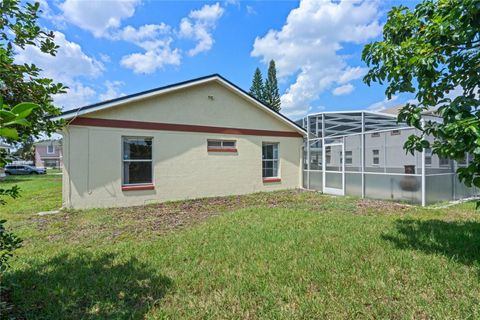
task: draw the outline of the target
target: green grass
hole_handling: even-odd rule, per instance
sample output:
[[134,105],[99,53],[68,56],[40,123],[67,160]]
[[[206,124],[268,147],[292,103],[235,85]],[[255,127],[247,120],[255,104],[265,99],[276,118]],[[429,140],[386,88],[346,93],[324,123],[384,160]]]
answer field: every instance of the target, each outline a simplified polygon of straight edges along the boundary
[[12,268],[5,276],[5,282],[12,289],[9,295],[15,306],[12,315],[29,319],[135,319],[183,318],[188,319],[221,318],[256,318],[279,319],[305,318],[352,319],[480,319],[480,218],[472,203],[434,210],[344,197],[330,197],[314,193],[291,191],[160,204],[126,209],[67,211],[56,215],[39,217],[31,213],[59,207],[60,176],[47,176],[17,181],[22,189],[31,192],[2,208],[2,216],[9,218],[9,226],[25,239],[24,247],[18,250]]

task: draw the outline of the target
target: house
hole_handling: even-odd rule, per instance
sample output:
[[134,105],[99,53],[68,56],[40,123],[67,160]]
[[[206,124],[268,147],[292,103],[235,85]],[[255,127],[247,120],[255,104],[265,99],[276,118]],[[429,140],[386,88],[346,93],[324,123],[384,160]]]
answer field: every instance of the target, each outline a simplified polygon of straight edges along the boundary
[[63,180],[63,205],[67,207],[80,208],[129,206],[181,199],[244,194],[261,191],[302,188],[302,147],[305,130],[279,113],[272,110],[220,75],[216,74],[107,101],[65,112],[55,119],[64,119],[67,124],[63,132],[64,169]]
[[60,140],[48,140],[44,141],[38,142],[34,144],[35,148],[35,166],[39,167],[58,168],[63,168],[63,159],[62,144]]

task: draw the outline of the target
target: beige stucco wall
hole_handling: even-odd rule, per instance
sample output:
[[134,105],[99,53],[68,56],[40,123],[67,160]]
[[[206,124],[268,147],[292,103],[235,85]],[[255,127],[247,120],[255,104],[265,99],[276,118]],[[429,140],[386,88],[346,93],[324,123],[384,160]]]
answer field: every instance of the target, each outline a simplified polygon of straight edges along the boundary
[[[65,207],[83,208],[129,206],[173,200],[249,193],[301,187],[301,156],[302,138],[286,137],[217,134],[91,127],[71,125],[64,130],[64,164],[63,199]],[[271,130],[294,131],[291,127],[277,120],[240,97],[215,83],[190,89],[182,94],[177,93],[151,99],[133,105],[97,112],[91,115],[99,118],[174,123]],[[153,137],[154,190],[136,191],[122,191],[122,144],[122,136],[136,136]],[[264,183],[262,177],[262,142],[279,142],[281,182],[271,183]],[[238,153],[221,153],[207,152],[207,139],[233,139],[237,141]],[[214,95],[214,101],[208,99],[208,95]]]
[[[259,108],[242,96],[226,88],[217,81],[213,81],[188,88],[128,104],[83,115],[85,117],[120,120],[127,120],[182,124],[255,129],[286,131],[294,131],[292,127],[276,119],[269,113]],[[209,96],[213,97],[212,101]]]

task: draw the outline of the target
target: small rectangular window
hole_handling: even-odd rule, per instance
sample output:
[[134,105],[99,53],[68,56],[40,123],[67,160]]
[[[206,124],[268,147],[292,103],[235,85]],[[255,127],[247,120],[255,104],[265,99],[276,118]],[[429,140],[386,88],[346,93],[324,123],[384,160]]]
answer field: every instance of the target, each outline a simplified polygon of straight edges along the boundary
[[326,164],[330,164],[331,162],[331,147],[326,147],[325,150],[325,158]]
[[54,145],[47,145],[47,154],[53,154],[55,152],[54,147]]
[[372,138],[376,137],[380,137],[380,133],[376,132],[374,133],[372,133],[371,136]]
[[394,135],[401,135],[401,131],[399,130],[392,130],[391,133],[392,137]]
[[432,150],[430,148],[426,148],[425,151],[425,165],[427,166],[431,166],[432,162]]
[[232,140],[209,140],[211,139],[207,140],[207,150],[210,151],[220,151],[235,152],[237,151],[236,146],[236,141]]
[[278,177],[279,169],[279,143],[263,143],[262,148],[262,177],[267,178]]
[[372,149],[373,159],[373,165],[379,165],[380,161],[378,160],[380,159],[379,155],[379,151],[378,149],[374,149],[373,151]]
[[352,165],[353,163],[353,152],[351,151],[345,151],[345,165]]
[[122,137],[123,145],[123,185],[153,184],[152,147],[152,138],[148,137]]
[[443,167],[448,167],[450,164],[450,159],[442,157],[439,157],[439,165]]

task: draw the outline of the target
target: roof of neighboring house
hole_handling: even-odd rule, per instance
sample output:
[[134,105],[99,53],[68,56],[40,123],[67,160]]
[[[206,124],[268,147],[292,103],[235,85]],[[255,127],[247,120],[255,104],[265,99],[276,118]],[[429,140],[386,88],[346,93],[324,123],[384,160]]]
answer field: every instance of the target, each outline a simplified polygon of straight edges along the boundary
[[61,145],[61,140],[45,140],[43,141],[35,142],[34,145],[36,146],[49,145],[53,145],[57,146]]
[[285,123],[301,134],[306,136],[306,131],[300,126],[282,114],[269,108],[268,106],[219,74],[210,75],[161,87],[109,100],[93,104],[70,110],[64,112],[59,116],[53,118],[54,120],[63,119],[70,119],[89,113],[113,107],[159,95],[176,90],[186,88],[203,83],[215,81],[221,84],[225,87],[242,96],[258,107],[266,111],[279,120]]

